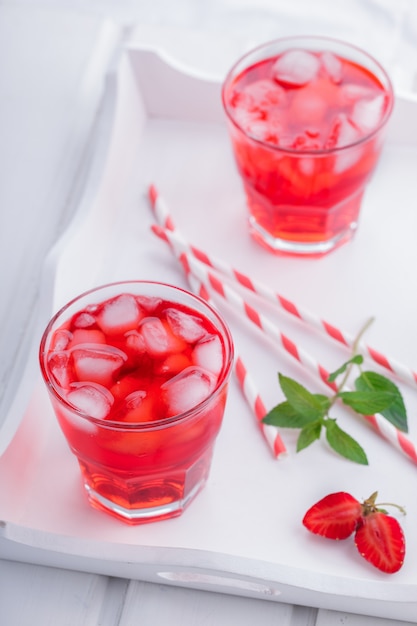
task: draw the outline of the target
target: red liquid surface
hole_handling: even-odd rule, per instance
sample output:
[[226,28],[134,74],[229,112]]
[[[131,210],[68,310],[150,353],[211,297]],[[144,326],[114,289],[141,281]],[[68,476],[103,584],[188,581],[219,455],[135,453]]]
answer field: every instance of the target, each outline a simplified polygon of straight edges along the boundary
[[[214,440],[221,425],[226,397],[226,386],[213,394],[224,373],[225,350],[222,337],[210,320],[196,311],[179,304],[153,298],[123,294],[98,305],[92,305],[77,313],[52,335],[46,360],[49,376],[64,402],[51,393],[53,405],[61,426],[72,449],[78,458],[88,489],[99,496],[91,499],[97,507],[108,505],[101,498],[109,500],[125,511],[149,510],[145,521],[161,516],[160,511],[152,515],[152,508],[168,507],[166,517],[172,516],[171,508],[177,502],[187,503],[207,478]],[[174,417],[191,410],[191,414],[179,421]],[[179,514],[182,508],[181,504],[173,512]],[[82,417],[80,413],[88,414],[93,420]]]
[[230,128],[236,161],[245,186],[250,214],[258,229],[265,232],[270,238],[310,244],[336,239],[356,226],[363,190],[375,166],[381,150],[381,134],[377,131],[392,106],[391,97],[374,75],[361,66],[328,52],[312,52],[294,50],[276,57],[263,60],[243,71],[226,87],[223,95],[226,108],[231,119]]

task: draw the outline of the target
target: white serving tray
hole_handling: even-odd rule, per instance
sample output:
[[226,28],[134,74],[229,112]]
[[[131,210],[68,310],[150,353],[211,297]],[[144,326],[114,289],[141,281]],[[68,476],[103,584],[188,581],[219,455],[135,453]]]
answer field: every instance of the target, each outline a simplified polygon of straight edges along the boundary
[[[73,222],[47,260],[41,290],[39,320],[28,365],[17,398],[30,385],[30,400],[23,415],[11,407],[16,432],[0,459],[0,557],[138,579],[417,622],[417,500],[415,496],[417,466],[372,431],[364,422],[339,409],[340,424],[362,443],[368,454],[370,467],[361,467],[335,456],[320,442],[296,456],[293,435],[284,432],[290,455],[279,462],[272,457],[237,386],[232,380],[224,424],[218,439],[209,483],[181,518],[131,528],[90,507],[82,490],[78,467],[56,423],[37,369],[36,350],[44,326],[53,312],[73,296],[94,285],[122,279],[150,279],[188,286],[167,248],[150,231],[152,216],[146,195],[148,185],[154,182],[170,206],[176,222],[190,241],[265,282],[293,301],[354,334],[371,315],[377,319],[366,335],[367,343],[417,370],[415,327],[417,301],[413,276],[417,263],[415,199],[417,195],[417,100],[399,96],[382,161],[365,197],[359,230],[353,241],[319,260],[272,256],[250,239],[247,229],[243,193],[234,165],[221,108],[219,83],[186,73],[158,53],[127,44],[115,68],[109,72],[102,108],[102,127],[89,180]],[[352,541],[333,542],[314,537],[300,523],[307,508],[326,493],[345,489],[361,500],[377,489],[382,500],[406,505],[408,515],[400,520],[408,540],[405,566],[396,574],[388,577],[371,567],[357,554]],[[277,381],[277,371],[302,379],[315,392],[324,389],[285,355],[219,303],[231,326],[239,351],[255,376],[268,407],[282,401]],[[277,313],[274,317],[283,330],[331,371],[350,355],[296,321]],[[417,442],[417,391],[401,386],[409,410],[410,436]]]

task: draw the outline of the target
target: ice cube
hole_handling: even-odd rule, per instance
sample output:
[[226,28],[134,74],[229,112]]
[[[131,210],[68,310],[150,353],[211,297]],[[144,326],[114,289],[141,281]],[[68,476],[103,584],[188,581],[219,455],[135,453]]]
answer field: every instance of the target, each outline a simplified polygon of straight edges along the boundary
[[236,109],[234,112],[234,119],[237,124],[247,133],[249,133],[249,129],[252,124],[258,122],[261,118],[261,112],[254,110],[248,110],[243,108],[241,109]]
[[135,331],[129,331],[126,335],[126,347],[130,350],[136,354],[142,354],[146,352],[146,346],[144,338],[138,331],[134,330]]
[[135,391],[125,398],[123,405],[114,417],[115,421],[124,421],[132,423],[140,423],[149,422],[154,419],[153,404],[152,398],[147,393],[144,389]]
[[94,325],[96,322],[95,316],[85,310],[76,314],[73,318],[73,325],[77,328],[87,328]]
[[72,338],[70,345],[71,349],[74,345],[88,343],[95,344],[106,344],[106,339],[104,334],[100,329],[82,328],[76,328],[73,333]]
[[162,300],[158,297],[140,295],[135,297],[138,303],[140,308],[142,308],[149,313],[155,311],[157,307],[161,304]]
[[48,368],[56,384],[63,389],[67,389],[74,380],[73,370],[70,361],[70,353],[66,351],[56,351],[48,355]]
[[371,97],[374,92],[368,87],[366,86],[353,83],[349,84],[351,83],[340,86],[341,101],[350,104],[356,101],[363,98],[367,98]]
[[79,411],[88,416],[98,419],[105,419],[109,414],[114,401],[112,394],[104,387],[98,384],[88,383],[73,383],[70,390],[67,395],[67,401],[75,407]]
[[247,124],[245,131],[247,134],[256,139],[267,143],[274,144],[279,144],[279,133],[280,127],[275,127],[267,120],[255,120]]
[[330,134],[325,147],[328,148],[341,148],[345,147],[347,149],[338,151],[335,157],[334,172],[338,174],[348,169],[352,166],[360,159],[362,151],[360,145],[356,146],[350,145],[359,141],[361,137],[361,133],[350,121],[345,114],[339,114],[333,122]]
[[56,351],[60,351],[65,350],[68,346],[72,337],[72,333],[68,330],[62,329],[58,329],[54,334],[52,338],[51,343],[50,350]]
[[217,376],[219,375],[223,365],[223,350],[221,341],[218,335],[211,335],[195,345],[192,355],[193,363],[210,372]]
[[327,149],[344,147],[356,142],[361,139],[361,134],[357,128],[355,127],[344,113],[340,113],[334,118],[329,135],[324,147]]
[[112,346],[103,346],[102,348],[94,344],[81,344],[72,350],[72,355],[75,373],[79,381],[85,381],[97,383],[104,386],[110,386],[113,382],[115,376],[120,370],[124,363],[127,359],[127,355],[122,351]]
[[206,399],[215,387],[215,377],[209,372],[199,367],[191,366],[175,376],[161,386],[161,390],[167,406],[167,412],[170,417],[187,411],[195,407]]
[[189,313],[173,308],[167,308],[165,311],[166,318],[174,334],[179,336],[189,343],[194,343],[202,338],[207,332],[201,319]]
[[167,332],[160,319],[155,317],[146,317],[142,322],[140,326],[140,333],[143,339],[147,351],[153,355],[157,355],[166,354],[169,349],[169,341]]
[[358,127],[363,132],[369,132],[375,129],[379,124],[383,116],[385,105],[385,98],[384,94],[380,94],[372,99],[362,99],[355,102],[350,118],[354,125]]
[[296,127],[305,129],[306,131],[313,126],[319,128],[321,127],[323,122],[326,118],[328,108],[328,104],[324,95],[316,92],[313,86],[307,86],[301,91],[295,92],[289,113],[289,117],[291,121]]
[[272,68],[272,73],[274,80],[281,84],[296,87],[305,85],[315,78],[320,68],[320,62],[318,57],[307,51],[297,49],[293,49],[282,54],[275,62]]
[[329,51],[324,51],[321,56],[321,60],[324,68],[331,81],[337,84],[341,83],[343,72],[343,66],[341,61],[336,55]]
[[241,92],[242,98],[239,104],[239,109],[245,109],[249,111],[260,110],[268,110],[272,107],[275,107],[284,103],[286,98],[285,90],[283,89],[272,80],[268,79],[262,79],[247,85]]
[[252,111],[254,103],[252,96],[243,89],[242,91],[233,91],[229,99],[229,105],[231,109],[236,109],[234,115],[236,116],[239,111]]
[[135,297],[129,294],[122,294],[104,304],[104,305],[97,317],[97,322],[105,334],[110,335],[124,333],[137,327],[140,321],[143,316]]
[[147,352],[153,356],[163,356],[170,352],[181,351],[186,348],[186,343],[178,337],[173,334],[167,323],[165,325],[158,317],[146,317],[141,322],[139,330],[144,340]]

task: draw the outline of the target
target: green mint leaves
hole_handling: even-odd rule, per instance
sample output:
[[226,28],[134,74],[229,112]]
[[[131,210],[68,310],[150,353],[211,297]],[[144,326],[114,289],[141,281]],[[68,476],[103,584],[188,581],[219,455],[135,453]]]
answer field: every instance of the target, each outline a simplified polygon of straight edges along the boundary
[[[301,429],[297,442],[297,453],[321,438],[323,431],[330,447],[342,457],[366,466],[368,461],[365,451],[352,437],[338,426],[336,419],[329,416],[338,399],[358,414],[364,415],[381,414],[398,429],[404,432],[408,431],[406,410],[400,391],[394,383],[385,377],[372,371],[362,371],[363,356],[356,354],[328,377],[329,382],[334,382],[343,375],[342,382],[332,396],[312,393],[295,380],[278,373],[279,383],[286,400],[273,408],[263,419],[264,423],[279,427]],[[360,375],[354,380],[354,391],[343,391],[353,366],[359,367]]]
[[371,371],[367,371],[362,373],[360,377],[355,380],[355,388],[360,392],[366,392],[372,395],[375,399],[383,397],[387,400],[386,406],[379,409],[374,409],[373,412],[379,412],[391,423],[399,430],[406,433],[408,432],[407,415],[406,410],[402,396],[396,385],[391,381],[383,376]]

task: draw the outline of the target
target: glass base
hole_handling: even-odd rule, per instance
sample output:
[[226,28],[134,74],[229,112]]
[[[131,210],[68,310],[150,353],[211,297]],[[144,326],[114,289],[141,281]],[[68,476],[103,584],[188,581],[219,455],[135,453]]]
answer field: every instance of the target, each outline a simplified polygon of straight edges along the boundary
[[145,471],[122,471],[93,464],[78,458],[82,474],[84,487],[91,505],[95,508],[109,514],[118,519],[130,524],[137,524],[165,519],[181,515],[185,509],[202,489],[206,483],[209,475],[213,448],[210,446],[197,458],[175,468],[167,467]]
[[258,224],[253,216],[248,218],[250,234],[255,240],[270,251],[276,254],[281,253],[304,256],[310,256],[327,254],[352,238],[357,228],[357,222],[351,222],[347,229],[330,239],[322,241],[307,242],[299,241],[293,241],[279,238],[275,238]]
[[191,489],[183,499],[172,501],[166,504],[152,507],[144,507],[135,509],[131,508],[126,508],[119,504],[105,497],[93,489],[88,483],[84,483],[84,487],[87,493],[91,505],[100,510],[108,513],[130,524],[136,524],[149,522],[176,517],[182,514],[185,509],[188,505],[205,485],[206,479],[204,478]]

